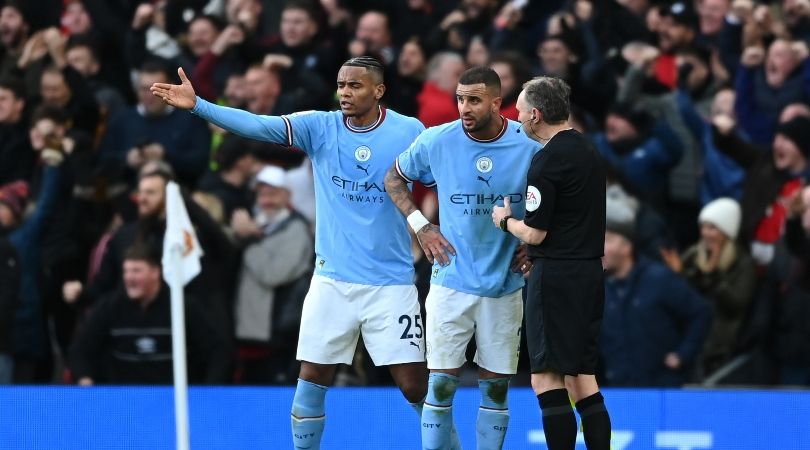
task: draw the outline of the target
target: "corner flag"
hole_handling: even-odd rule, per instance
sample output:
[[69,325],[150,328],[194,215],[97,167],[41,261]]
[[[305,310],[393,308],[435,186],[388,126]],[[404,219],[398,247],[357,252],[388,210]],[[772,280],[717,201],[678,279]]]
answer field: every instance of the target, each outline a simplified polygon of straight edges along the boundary
[[[175,182],[169,182],[166,188],[166,230],[164,238],[162,260],[164,280],[170,284],[176,275],[184,286],[201,272],[200,259],[203,253],[190,220],[178,186]],[[170,252],[174,249],[181,249],[181,266],[177,268],[170,264],[171,258]]]
[[166,189],[166,231],[164,236],[162,262],[164,280],[170,285],[171,299],[173,374],[174,378],[174,393],[176,432],[176,450],[190,450],[187,390],[186,346],[185,332],[183,287],[201,272],[200,258],[202,251],[189,217],[178,186],[175,182],[168,182]]

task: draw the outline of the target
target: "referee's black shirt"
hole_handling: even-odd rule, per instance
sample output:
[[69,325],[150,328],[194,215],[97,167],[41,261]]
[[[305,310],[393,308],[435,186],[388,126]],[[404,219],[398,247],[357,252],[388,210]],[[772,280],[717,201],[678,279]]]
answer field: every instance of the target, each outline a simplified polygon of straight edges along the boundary
[[529,258],[568,259],[593,259],[603,257],[604,249],[606,194],[606,175],[600,156],[587,138],[577,131],[568,129],[557,133],[533,159],[527,175],[527,191],[525,223],[530,227],[548,231],[547,235],[541,245],[528,245]]

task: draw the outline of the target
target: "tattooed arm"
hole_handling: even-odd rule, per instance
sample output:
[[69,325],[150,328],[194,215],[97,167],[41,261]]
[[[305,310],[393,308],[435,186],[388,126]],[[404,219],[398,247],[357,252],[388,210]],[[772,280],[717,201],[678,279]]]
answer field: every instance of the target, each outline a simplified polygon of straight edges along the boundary
[[[427,223],[418,230],[415,230],[417,238],[428,260],[432,263],[436,260],[443,266],[448,265],[450,261],[450,255],[455,256],[456,253],[453,247],[441,233],[439,227],[431,223]],[[417,214],[421,215],[413,200],[413,196],[407,185],[407,181],[398,172],[394,164],[386,174],[384,182],[386,191],[393,202],[404,216],[408,218],[412,214]]]

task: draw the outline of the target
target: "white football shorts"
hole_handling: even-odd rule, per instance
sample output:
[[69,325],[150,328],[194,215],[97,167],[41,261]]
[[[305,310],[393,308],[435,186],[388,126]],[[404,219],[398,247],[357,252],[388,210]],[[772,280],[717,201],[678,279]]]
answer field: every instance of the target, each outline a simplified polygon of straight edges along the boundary
[[303,308],[297,353],[297,360],[321,364],[351,364],[361,332],[364,344],[375,365],[379,366],[425,361],[424,324],[419,305],[417,291],[414,285],[375,286],[344,282],[314,274]]
[[515,374],[517,370],[523,309],[521,290],[496,298],[479,296],[461,292],[438,285],[432,284],[426,302],[427,330],[427,344],[426,355],[429,369],[456,369],[462,367],[466,361],[465,353],[470,340],[475,334],[477,350],[473,361],[480,367],[498,374]]

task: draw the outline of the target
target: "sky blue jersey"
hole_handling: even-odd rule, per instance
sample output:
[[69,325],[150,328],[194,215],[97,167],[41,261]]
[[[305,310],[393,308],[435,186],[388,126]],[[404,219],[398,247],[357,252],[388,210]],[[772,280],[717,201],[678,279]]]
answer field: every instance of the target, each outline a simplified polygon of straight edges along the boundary
[[441,232],[457,251],[448,266],[443,267],[436,263],[433,267],[431,282],[455,290],[479,296],[500,297],[521,288],[524,284],[522,275],[511,272],[509,266],[519,240],[493,226],[491,216],[493,205],[503,205],[503,199],[508,196],[512,205],[513,216],[521,220],[525,212],[526,176],[532,157],[542,146],[518,131],[520,123],[505,120],[501,133],[491,140],[479,140],[466,133],[460,120],[425,130],[410,147],[398,157],[396,165],[400,175],[407,179],[428,182],[435,180],[439,198],[440,222]]
[[410,237],[405,219],[385,192],[384,176],[397,157],[425,129],[418,120],[381,107],[378,121],[368,128],[360,129],[353,127],[340,111],[327,112],[311,111],[277,117],[255,115],[241,110],[214,105],[198,97],[192,113],[242,137],[299,147],[311,158],[315,181],[316,213],[315,273],[340,281],[370,285],[401,285],[413,283],[413,261]]

